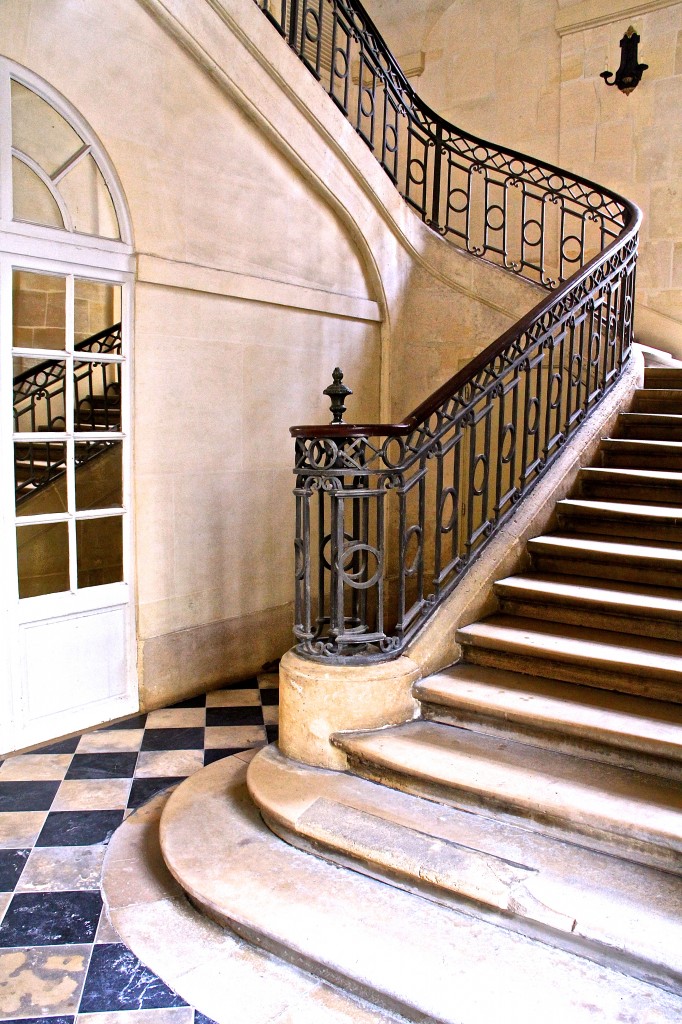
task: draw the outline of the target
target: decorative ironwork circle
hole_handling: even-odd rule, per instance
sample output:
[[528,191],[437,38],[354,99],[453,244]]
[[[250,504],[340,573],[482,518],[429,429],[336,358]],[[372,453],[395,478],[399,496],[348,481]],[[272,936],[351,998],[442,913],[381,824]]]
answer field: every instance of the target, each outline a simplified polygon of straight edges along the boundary
[[[353,589],[365,590],[375,585],[381,574],[383,567],[382,557],[379,550],[366,543],[356,542],[344,548],[339,559],[338,569],[341,579]],[[365,572],[368,562],[368,558],[364,560],[362,565],[355,573],[351,573],[346,570],[345,566],[357,552],[363,552],[368,556],[374,556],[377,563],[376,569],[373,576],[367,580],[361,581],[356,578]]]
[[[459,188],[455,188],[450,191],[448,199],[448,205],[451,210],[456,213],[461,213],[466,211],[469,203],[468,196],[465,190]],[[457,200],[461,205],[456,204],[455,197],[462,197]]]
[[477,496],[481,496],[485,488],[488,472],[488,457],[483,453],[479,453],[476,457],[472,469],[472,491]]
[[523,239],[526,244],[530,246],[535,246],[539,245],[542,239],[542,227],[540,221],[533,219],[529,219],[524,222],[523,229]]
[[495,204],[488,207],[486,214],[486,224],[489,229],[497,231],[503,228],[505,220],[504,209],[500,206]]
[[[416,158],[412,158],[409,162],[408,171],[409,180],[418,185],[424,184],[425,174],[425,164]],[[413,170],[418,167],[418,174]]]
[[515,439],[516,431],[513,423],[509,422],[504,427],[502,433],[500,449],[500,455],[502,464],[509,464],[514,455],[515,449]]
[[[364,117],[369,118],[373,116],[374,112],[374,97],[372,92],[367,86],[362,86],[361,93],[360,108]],[[366,104],[365,100],[368,100],[368,107]]]
[[[403,560],[404,568],[403,572],[405,577],[410,578],[414,576],[418,570],[421,562],[422,550],[422,530],[419,525],[414,524],[405,531],[403,549],[404,555]],[[410,565],[408,565],[408,550],[413,537],[416,538],[416,546],[414,556]]]
[[[458,499],[456,490],[452,487],[448,487],[443,489],[441,496],[439,512],[440,531],[443,535],[451,532],[457,520],[458,506]],[[451,504],[450,515],[446,523],[444,524],[446,503],[450,498]]]

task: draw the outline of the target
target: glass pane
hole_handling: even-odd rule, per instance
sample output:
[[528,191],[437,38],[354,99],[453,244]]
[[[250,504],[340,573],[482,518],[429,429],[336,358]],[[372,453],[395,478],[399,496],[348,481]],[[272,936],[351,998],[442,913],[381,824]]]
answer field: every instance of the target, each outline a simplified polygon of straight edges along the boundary
[[66,120],[38,95],[16,81],[11,81],[12,116],[12,145],[33,158],[49,176],[54,175],[83,145],[83,141]]
[[85,510],[122,507],[122,441],[94,441],[92,442],[76,442],[75,447],[76,473],[76,507],[80,512]]
[[60,179],[57,186],[66,203],[73,222],[74,230],[88,234],[117,239],[120,237],[116,215],[111,197],[102,175],[93,157],[88,155],[77,162],[72,169]]
[[15,489],[16,511],[18,515],[35,515],[67,511],[66,470],[67,449],[65,443],[57,442],[16,442],[14,447]]
[[65,349],[66,339],[66,281],[64,277],[15,269],[13,273],[13,346],[24,348]]
[[121,430],[121,406],[120,393],[121,363],[74,362],[74,430],[79,431]]
[[32,169],[16,157],[12,157],[13,204],[13,216],[14,220],[60,228],[64,228],[64,222],[58,204],[45,184]]
[[20,598],[30,597],[69,590],[68,528],[65,522],[47,524],[31,525],[17,527],[17,549]]
[[78,576],[78,587],[83,588],[123,581],[122,550],[122,517],[115,516],[97,519],[79,520],[76,524]]
[[65,394],[66,360],[61,359],[38,360],[18,357],[13,360],[14,364],[14,430],[18,433],[45,431],[64,431],[66,426],[65,419]]
[[103,331],[109,331],[120,326],[121,318],[121,286],[100,282],[76,279],[74,283],[75,323],[75,342],[81,349],[89,351],[105,351],[113,354],[120,353],[120,331],[91,344],[83,344]]

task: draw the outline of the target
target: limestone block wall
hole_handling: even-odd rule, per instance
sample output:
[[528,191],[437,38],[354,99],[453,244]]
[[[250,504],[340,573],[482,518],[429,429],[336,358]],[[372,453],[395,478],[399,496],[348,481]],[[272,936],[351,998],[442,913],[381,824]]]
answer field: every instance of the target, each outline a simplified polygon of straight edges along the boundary
[[[457,125],[480,136],[545,159],[612,188],[635,201],[644,212],[638,281],[637,333],[641,341],[660,345],[678,355],[682,354],[682,50],[682,3],[664,0],[505,0],[505,4],[492,0],[367,0],[366,6],[396,52],[423,51],[424,71],[412,83],[421,96],[435,109]],[[605,85],[599,76],[605,69],[616,71],[620,60],[619,40],[631,23],[641,36],[640,60],[650,66],[638,88],[628,97]]]
[[457,252],[422,224],[405,205],[368,150],[251,1],[89,0],[87,4],[8,0],[0,7],[0,47],[4,55],[32,69],[65,95],[93,126],[117,169],[130,210],[137,258],[132,346],[133,398],[133,507],[140,700],[145,708],[169,703],[221,681],[254,672],[291,646],[293,575],[293,446],[287,427],[296,422],[329,422],[328,402],[321,393],[339,364],[354,392],[347,417],[361,422],[402,416],[538,300],[536,289]]

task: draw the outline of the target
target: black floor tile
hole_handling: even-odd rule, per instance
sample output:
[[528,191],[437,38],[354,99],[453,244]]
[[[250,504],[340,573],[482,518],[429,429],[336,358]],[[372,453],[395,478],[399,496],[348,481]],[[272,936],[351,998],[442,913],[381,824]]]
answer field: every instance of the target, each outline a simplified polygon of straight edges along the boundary
[[269,743],[277,742],[279,733],[278,725],[266,725],[266,732],[268,744]]
[[169,706],[169,708],[176,709],[185,708],[206,707],[206,693],[186,699]]
[[14,895],[0,927],[0,947],[34,946],[91,943],[94,939],[102,907],[102,900],[99,891],[20,893]]
[[143,965],[124,944],[101,944],[94,947],[80,1003],[80,1013],[180,1007],[189,1005],[178,996],[159,978]]
[[72,753],[76,750],[81,738],[81,734],[75,736],[42,746],[30,753],[37,754],[57,754]]
[[197,749],[202,749],[204,745],[204,727],[199,727],[182,728],[147,729],[144,734],[141,751],[151,751]]
[[110,725],[103,727],[102,731],[109,731],[131,729],[139,729],[145,727],[147,716],[146,714],[139,714],[141,715],[132,716]]
[[137,752],[114,752],[110,753],[89,753],[75,754],[70,765],[65,777],[68,780],[129,778],[133,777],[137,761]]
[[211,749],[206,749],[204,753],[204,767],[216,761],[243,751],[243,750],[249,748],[226,748],[222,749],[215,748]]
[[220,726],[263,725],[263,718],[261,706],[247,707],[223,707],[207,708],[206,715],[206,727]]
[[6,850],[0,850],[0,892],[13,892],[21,873],[30,853],[30,849],[8,849]]
[[208,1017],[197,1010],[195,1010],[194,1019],[194,1024],[217,1024],[213,1019]]
[[278,688],[273,688],[271,689],[261,689],[260,694],[261,702],[263,706],[275,706],[279,704],[279,692]]
[[123,810],[101,810],[97,811],[56,811],[49,813],[36,843],[36,847],[69,846],[85,846],[103,843],[108,843],[113,833],[123,820]]
[[179,777],[156,777],[135,779],[132,784],[128,801],[128,808],[138,808],[160,792],[185,780],[186,776]]
[[49,810],[60,783],[59,781],[13,781],[11,782],[0,782],[0,812],[13,812]]

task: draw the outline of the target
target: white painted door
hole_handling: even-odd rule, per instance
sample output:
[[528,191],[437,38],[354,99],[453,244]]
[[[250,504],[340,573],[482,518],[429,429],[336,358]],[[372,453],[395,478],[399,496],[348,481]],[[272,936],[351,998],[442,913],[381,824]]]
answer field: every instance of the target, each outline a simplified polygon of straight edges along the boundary
[[124,715],[137,709],[132,573],[130,479],[131,260],[128,224],[120,188],[97,140],[74,110],[31,73],[0,59],[0,488],[1,648],[0,751],[10,751]]

